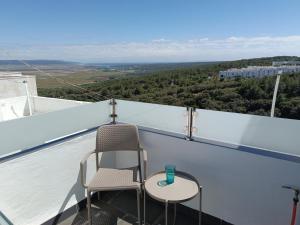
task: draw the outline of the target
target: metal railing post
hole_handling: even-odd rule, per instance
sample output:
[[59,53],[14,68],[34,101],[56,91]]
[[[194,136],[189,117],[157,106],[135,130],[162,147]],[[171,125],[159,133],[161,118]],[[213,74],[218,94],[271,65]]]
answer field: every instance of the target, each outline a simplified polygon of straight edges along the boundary
[[112,105],[112,112],[110,116],[112,119],[112,124],[116,124],[116,116],[117,118],[116,109],[116,104],[117,104],[114,98],[110,100],[110,105]]
[[195,108],[191,107],[187,107],[187,114],[188,112],[187,119],[187,133],[186,140],[192,141],[193,139],[193,126],[194,114]]

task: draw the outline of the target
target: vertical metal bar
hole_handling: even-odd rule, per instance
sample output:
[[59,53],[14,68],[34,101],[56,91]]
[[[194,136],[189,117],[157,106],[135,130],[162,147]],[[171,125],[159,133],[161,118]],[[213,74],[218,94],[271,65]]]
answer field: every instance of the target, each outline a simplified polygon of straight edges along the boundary
[[137,190],[137,206],[138,220],[138,224],[141,225],[141,221],[140,210],[140,190]]
[[143,198],[144,202],[144,210],[143,208],[144,212],[144,225],[146,225],[146,195],[145,182],[143,182],[143,186],[144,196],[144,200]]
[[174,204],[174,211],[173,224],[174,225],[176,224],[177,208],[177,204],[175,202]]
[[168,202],[166,199],[165,204],[165,225],[168,225]]
[[92,221],[91,210],[91,193],[89,190],[87,193],[87,201],[88,215],[88,221],[89,225],[92,225]]
[[112,123],[115,124],[116,122],[116,116],[117,118],[116,109],[116,102],[114,98],[112,100],[111,98],[110,105],[112,105],[112,114],[110,115],[112,118]]
[[116,103],[114,98],[113,101],[113,107],[112,105],[113,111],[113,122],[115,125],[116,121]]
[[138,155],[138,166],[139,178],[141,185],[143,181],[141,166],[141,155],[140,155],[143,150],[141,149],[140,149],[137,151]]
[[[96,171],[100,170],[99,169],[99,156],[97,150],[96,151],[96,161],[95,159],[96,163]],[[99,190],[97,193],[97,199],[100,200],[101,199],[101,195]]]
[[194,115],[193,117],[195,109],[192,107],[190,109],[190,140],[193,140],[193,125]]
[[193,115],[194,109],[191,107],[187,107],[188,114],[187,125],[187,135],[186,139],[191,141],[192,139],[193,141],[192,135],[193,137]]
[[200,185],[199,190],[200,193],[198,194],[200,194],[199,197],[200,198],[199,203],[199,225],[202,225],[202,188]]
[[189,119],[189,107],[186,107],[186,118],[187,116],[186,123],[186,127],[185,125],[186,129],[186,139],[189,135],[189,122],[190,124]]
[[193,123],[192,114],[192,109],[190,106],[189,111],[189,140],[193,139],[192,138],[192,121]]
[[96,151],[96,171],[100,170],[99,169],[99,156],[97,150]]
[[189,140],[190,136],[190,118],[191,120],[190,115],[190,107],[187,107],[187,126],[186,124],[187,133],[186,140]]

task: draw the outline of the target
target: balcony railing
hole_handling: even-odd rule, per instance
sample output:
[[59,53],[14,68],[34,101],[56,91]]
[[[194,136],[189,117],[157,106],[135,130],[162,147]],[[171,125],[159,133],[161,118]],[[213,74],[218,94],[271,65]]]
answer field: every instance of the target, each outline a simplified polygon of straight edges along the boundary
[[[277,157],[289,158],[296,161],[300,156],[300,139],[297,137],[300,130],[300,121],[294,120],[225,112],[199,109],[191,110],[189,108],[120,100],[116,100],[116,121],[135,124],[142,129],[150,129],[154,131],[192,140],[217,144],[242,150],[250,151],[251,148],[259,153]],[[0,137],[2,145],[0,153],[0,157],[15,151],[20,151],[37,146],[68,135],[93,128],[105,123],[109,123],[111,120],[112,107],[109,101],[105,101],[96,103],[77,106],[70,101],[70,106],[58,107],[58,110],[48,113],[45,105],[49,104],[48,98],[46,102],[38,105],[45,114],[0,123],[0,130],[5,132]],[[25,133],[28,135],[26,139],[22,138]],[[58,102],[53,100],[53,104],[61,104]],[[62,102],[61,105],[66,105],[66,102]],[[42,101],[42,98],[34,101]],[[12,142],[13,138],[18,141]]]

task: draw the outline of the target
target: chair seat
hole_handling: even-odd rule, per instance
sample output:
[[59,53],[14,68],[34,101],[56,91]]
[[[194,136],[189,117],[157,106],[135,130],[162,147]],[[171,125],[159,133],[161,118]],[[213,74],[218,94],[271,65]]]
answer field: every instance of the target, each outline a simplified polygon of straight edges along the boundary
[[118,169],[104,168],[100,168],[94,176],[88,186],[88,190],[91,191],[95,191],[100,190],[98,191],[111,190],[117,190],[136,189],[140,189],[140,183],[134,180],[134,174],[133,170],[127,169]]

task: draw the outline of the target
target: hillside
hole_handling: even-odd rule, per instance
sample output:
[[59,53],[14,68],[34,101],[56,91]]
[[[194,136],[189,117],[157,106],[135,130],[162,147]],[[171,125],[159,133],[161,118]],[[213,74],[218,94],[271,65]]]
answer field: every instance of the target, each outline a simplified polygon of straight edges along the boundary
[[[273,92],[275,81],[275,77],[267,77],[259,79],[255,78],[251,78],[219,80],[217,76],[219,70],[223,70],[233,67],[242,67],[250,65],[270,65],[274,60],[299,59],[294,57],[278,57],[274,58],[267,58],[243,60],[213,64],[208,64],[186,68],[179,68],[172,70],[156,72],[147,75],[110,80],[83,85],[82,86],[92,92],[97,92],[93,98],[88,94],[76,89],[72,88],[39,89],[39,94],[44,96],[73,99],[77,100],[88,101],[102,100],[112,97],[122,99],[182,106],[190,106],[198,108],[261,115],[269,116],[271,105]],[[300,119],[300,74],[293,74],[291,75],[283,75],[280,83],[275,115],[278,117]]]

